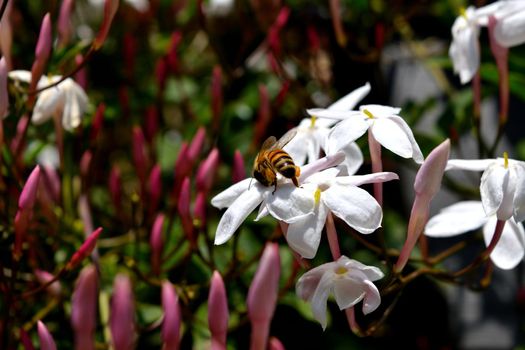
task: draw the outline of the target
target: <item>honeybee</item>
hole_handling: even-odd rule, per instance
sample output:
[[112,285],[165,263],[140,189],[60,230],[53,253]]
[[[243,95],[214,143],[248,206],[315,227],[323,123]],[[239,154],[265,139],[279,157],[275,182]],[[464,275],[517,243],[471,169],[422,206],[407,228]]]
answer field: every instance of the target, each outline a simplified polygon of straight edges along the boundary
[[260,151],[255,158],[253,169],[253,177],[263,185],[266,186],[274,186],[273,194],[277,188],[277,172],[278,172],[285,177],[291,179],[295,186],[299,188],[298,178],[300,174],[300,167],[296,166],[289,154],[282,149],[296,134],[296,129],[291,129],[277,141],[275,137],[271,136],[265,140],[261,147]]

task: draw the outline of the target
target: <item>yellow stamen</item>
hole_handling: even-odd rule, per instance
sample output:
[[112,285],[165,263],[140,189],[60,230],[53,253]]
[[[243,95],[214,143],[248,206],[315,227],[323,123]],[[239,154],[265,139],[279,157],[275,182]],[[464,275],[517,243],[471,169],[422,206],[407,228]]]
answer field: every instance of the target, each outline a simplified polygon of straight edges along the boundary
[[317,117],[313,116],[311,118],[310,128],[314,129],[313,128],[315,127],[315,123],[317,119]]
[[503,153],[504,161],[504,168],[507,169],[508,167],[508,154],[506,151]]
[[314,194],[315,205],[319,204],[320,201],[321,191],[319,188],[317,188]]
[[459,11],[460,15],[461,16],[465,18],[466,19],[467,19],[466,8],[464,7],[460,7]]
[[374,117],[372,113],[366,109],[365,110],[364,108],[363,113],[369,117],[367,118],[374,119]]
[[334,272],[339,275],[345,274],[348,270],[344,267],[338,267],[336,271]]

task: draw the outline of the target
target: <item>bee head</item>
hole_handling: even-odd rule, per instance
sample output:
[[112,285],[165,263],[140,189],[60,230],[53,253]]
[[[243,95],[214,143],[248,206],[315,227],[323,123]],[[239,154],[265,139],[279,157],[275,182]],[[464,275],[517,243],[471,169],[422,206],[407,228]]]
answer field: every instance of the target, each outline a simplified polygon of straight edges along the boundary
[[253,177],[264,186],[271,186],[275,184],[276,178],[275,174],[270,170],[263,169],[262,171],[257,170],[259,169],[254,169],[253,173]]

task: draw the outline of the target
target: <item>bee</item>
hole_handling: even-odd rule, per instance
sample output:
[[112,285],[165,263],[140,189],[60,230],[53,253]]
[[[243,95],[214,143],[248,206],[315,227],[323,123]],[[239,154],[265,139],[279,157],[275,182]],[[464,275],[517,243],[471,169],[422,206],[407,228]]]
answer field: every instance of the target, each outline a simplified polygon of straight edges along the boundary
[[255,159],[253,169],[253,177],[263,185],[268,187],[273,185],[275,190],[271,193],[275,193],[277,186],[277,172],[283,176],[292,180],[295,186],[299,187],[297,178],[300,176],[300,167],[295,165],[290,155],[282,149],[296,134],[296,129],[291,129],[277,141],[275,137],[271,136],[263,142],[260,150]]

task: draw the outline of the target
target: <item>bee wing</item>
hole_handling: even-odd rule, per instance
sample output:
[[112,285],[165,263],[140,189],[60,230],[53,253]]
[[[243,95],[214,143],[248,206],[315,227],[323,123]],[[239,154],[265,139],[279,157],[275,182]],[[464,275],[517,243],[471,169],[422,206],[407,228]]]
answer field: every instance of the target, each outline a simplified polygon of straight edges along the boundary
[[278,140],[273,148],[282,148],[287,144],[295,137],[297,133],[297,129],[296,128],[292,128],[294,129],[291,129],[287,132]]
[[274,136],[270,136],[264,141],[261,147],[261,151],[266,150],[272,148],[276,145],[277,140],[276,139]]

